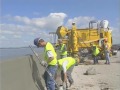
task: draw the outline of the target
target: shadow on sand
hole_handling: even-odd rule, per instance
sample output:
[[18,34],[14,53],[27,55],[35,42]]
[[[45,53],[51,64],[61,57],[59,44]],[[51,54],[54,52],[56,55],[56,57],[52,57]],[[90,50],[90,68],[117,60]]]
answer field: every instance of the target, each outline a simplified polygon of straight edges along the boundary
[[35,84],[38,89],[39,90],[44,90],[44,86],[42,84],[42,80],[41,80],[39,71],[36,63],[35,60],[34,60],[32,55],[29,55],[29,60],[30,66],[32,73],[32,77]]

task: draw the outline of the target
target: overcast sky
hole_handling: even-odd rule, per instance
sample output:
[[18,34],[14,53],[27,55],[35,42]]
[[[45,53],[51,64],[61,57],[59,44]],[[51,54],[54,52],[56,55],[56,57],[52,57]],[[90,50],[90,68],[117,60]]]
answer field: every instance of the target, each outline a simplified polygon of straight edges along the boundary
[[99,20],[97,21],[103,20],[107,20],[109,21],[109,25],[112,30],[113,38],[113,43],[119,43],[120,45],[120,16],[119,12],[120,4],[120,0],[1,0],[1,13],[0,20],[1,18],[0,27],[0,47],[18,47],[27,46],[34,43],[33,42],[34,38],[39,37],[40,37],[48,41],[51,41],[51,36],[49,35],[49,31],[50,32],[56,31],[57,27],[62,25],[67,27],[70,28],[72,22],[76,22],[77,27],[80,28],[86,28],[88,27],[88,23],[92,20]]

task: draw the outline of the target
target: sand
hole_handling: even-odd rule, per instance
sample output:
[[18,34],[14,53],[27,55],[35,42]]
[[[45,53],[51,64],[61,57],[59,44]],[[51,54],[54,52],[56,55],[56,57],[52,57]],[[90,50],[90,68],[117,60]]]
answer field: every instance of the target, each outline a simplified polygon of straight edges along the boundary
[[[74,79],[74,85],[72,87],[74,88],[70,90],[120,90],[120,51],[117,56],[115,56],[111,57],[111,64],[109,65],[104,64],[105,62],[105,60],[99,60],[99,64],[95,65],[92,65],[93,61],[91,60],[87,60],[89,61],[91,65],[81,65],[75,66],[74,70],[72,74]],[[95,69],[96,73],[95,75],[84,75],[84,73],[90,68],[91,68]]]
[[[34,57],[30,56],[32,55],[29,55],[13,59],[9,59],[5,61],[0,61],[0,90],[44,90],[45,84],[42,76],[44,72],[44,68],[40,65],[38,60]],[[120,90],[120,51],[117,56],[113,56],[111,59],[111,64],[109,65],[104,64],[105,61],[100,59],[99,64],[95,65],[92,65],[93,60],[86,60],[86,62],[90,62],[86,64],[79,65],[74,67],[72,74],[74,80],[74,84],[71,88],[70,90]],[[96,74],[94,75],[84,75],[85,71],[92,67],[94,70],[95,68]]]
[[1,61],[0,64],[0,90],[43,90],[43,88],[45,85],[44,81],[42,77],[42,75],[44,71],[43,67],[40,65],[37,59],[29,55],[25,56],[22,57],[18,58],[17,58],[10,60],[10,59],[5,61]]

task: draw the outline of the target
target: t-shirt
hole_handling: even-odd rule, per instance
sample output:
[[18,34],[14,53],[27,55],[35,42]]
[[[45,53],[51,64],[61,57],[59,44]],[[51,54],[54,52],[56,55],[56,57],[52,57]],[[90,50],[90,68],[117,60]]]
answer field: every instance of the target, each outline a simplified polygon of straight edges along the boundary
[[64,73],[66,73],[67,69],[66,66],[67,68],[68,61],[67,60],[63,62],[62,68]]
[[48,52],[47,50],[47,56],[50,57],[54,57],[53,53],[51,53],[53,52],[49,50]]

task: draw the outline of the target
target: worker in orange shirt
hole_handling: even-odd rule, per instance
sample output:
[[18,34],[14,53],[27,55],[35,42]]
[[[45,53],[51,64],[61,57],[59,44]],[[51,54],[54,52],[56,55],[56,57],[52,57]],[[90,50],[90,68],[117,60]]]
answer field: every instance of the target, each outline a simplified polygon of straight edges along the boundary
[[105,64],[110,64],[110,48],[108,42],[108,40],[106,38],[104,41],[104,46],[105,58],[106,60]]

